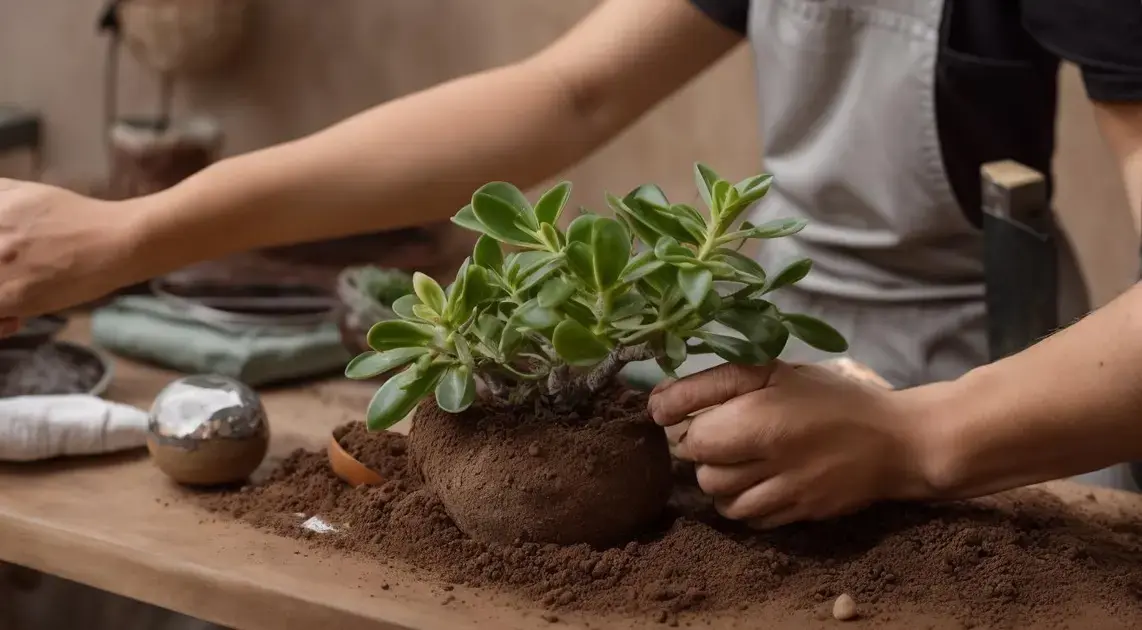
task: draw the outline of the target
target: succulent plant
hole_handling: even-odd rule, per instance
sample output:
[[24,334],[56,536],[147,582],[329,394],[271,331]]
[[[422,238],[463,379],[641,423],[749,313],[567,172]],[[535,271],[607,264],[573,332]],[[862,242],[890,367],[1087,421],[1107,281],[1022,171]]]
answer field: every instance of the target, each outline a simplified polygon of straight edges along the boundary
[[[796,260],[772,275],[739,250],[747,240],[785,237],[804,229],[804,220],[784,219],[757,225],[737,219],[769,191],[773,178],[766,173],[732,184],[704,165],[696,164],[695,181],[708,215],[687,204],[671,203],[657,185],[642,185],[624,197],[606,196],[614,218],[583,211],[564,230],[557,227],[572,190],[569,182],[556,184],[532,204],[517,187],[500,181],[481,186],[452,222],[481,233],[472,253],[447,289],[421,272],[413,275],[413,292],[392,303],[400,319],[376,323],[367,334],[371,350],[354,358],[346,368],[347,377],[365,380],[403,367],[380,387],[369,407],[366,419],[371,430],[387,428],[408,414],[418,402],[433,393],[441,409],[456,414],[476,402],[479,380],[484,396],[516,403],[538,394],[566,399],[605,387],[627,362],[653,359],[672,376],[689,354],[713,353],[732,363],[763,364],[779,356],[791,335],[827,352],[845,352],[847,341],[829,325],[807,315],[782,312],[763,296],[801,280],[811,269],[810,259]],[[711,331],[715,321],[737,334]]]
[[368,266],[360,269],[356,280],[360,286],[362,292],[381,305],[390,306],[398,299],[413,292],[412,277],[403,271],[396,269]]

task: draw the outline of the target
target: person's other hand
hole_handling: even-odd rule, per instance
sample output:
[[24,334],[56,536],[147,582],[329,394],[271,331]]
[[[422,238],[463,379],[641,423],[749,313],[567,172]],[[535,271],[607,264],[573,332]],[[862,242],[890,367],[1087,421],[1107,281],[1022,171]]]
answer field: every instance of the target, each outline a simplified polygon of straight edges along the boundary
[[695,462],[700,487],[715,499],[715,505],[724,516],[760,527],[774,527],[796,521],[824,519],[849,513],[878,500],[921,498],[931,494],[924,473],[925,423],[905,392],[894,392],[847,378],[821,366],[793,365],[778,361],[764,367],[722,365],[677,381],[662,384],[652,392],[648,409],[656,422],[667,427],[690,422],[676,449],[676,456]]
[[123,204],[99,201],[51,186],[0,178],[0,335],[10,334],[18,328],[18,320],[59,310],[98,298],[133,280],[127,268],[133,246],[130,227],[130,213]]

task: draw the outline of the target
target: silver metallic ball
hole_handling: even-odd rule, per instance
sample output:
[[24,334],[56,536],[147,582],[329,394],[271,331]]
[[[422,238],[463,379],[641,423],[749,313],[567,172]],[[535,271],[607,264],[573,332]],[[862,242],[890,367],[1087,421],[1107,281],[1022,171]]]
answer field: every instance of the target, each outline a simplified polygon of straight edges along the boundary
[[190,485],[214,485],[240,482],[248,477],[264,459],[269,443],[269,426],[265,411],[257,394],[249,386],[230,378],[214,375],[195,375],[181,378],[169,384],[158,394],[151,408],[149,421],[148,449],[159,468],[177,482]]

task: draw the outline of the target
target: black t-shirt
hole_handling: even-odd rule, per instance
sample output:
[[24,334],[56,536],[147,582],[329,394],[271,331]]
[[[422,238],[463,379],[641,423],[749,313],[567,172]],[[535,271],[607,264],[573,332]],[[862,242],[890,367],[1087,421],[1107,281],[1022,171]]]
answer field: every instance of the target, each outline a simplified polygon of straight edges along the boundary
[[[1142,102],[1142,0],[945,0],[936,68],[936,119],[945,169],[956,196],[967,217],[978,226],[980,219],[980,166],[988,161],[1013,159],[1049,175],[1054,144],[1059,60],[1074,62],[1080,69],[1088,96],[1098,102]],[[750,0],[690,0],[697,7],[724,26],[744,34],[747,29]]]

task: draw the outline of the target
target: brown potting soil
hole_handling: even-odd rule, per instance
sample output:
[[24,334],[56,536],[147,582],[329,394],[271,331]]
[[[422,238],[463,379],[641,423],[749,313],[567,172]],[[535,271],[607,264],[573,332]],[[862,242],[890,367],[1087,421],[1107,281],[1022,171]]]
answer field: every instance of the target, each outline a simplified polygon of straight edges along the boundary
[[395,434],[385,433],[370,433],[363,422],[353,422],[341,426],[334,430],[333,436],[347,453],[367,467],[378,473],[384,479],[406,479],[408,475],[407,470],[408,461],[406,457],[407,440],[400,436],[398,440],[389,437]]
[[459,414],[444,413],[431,399],[419,406],[413,419],[409,442],[410,463],[459,529],[472,538],[482,541],[508,543],[518,540],[566,544],[587,543],[602,546],[628,541],[656,522],[671,494],[671,459],[665,432],[648,417],[646,393],[614,388],[566,401],[534,396],[527,404],[474,406]]
[[104,373],[104,365],[92,355],[78,351],[69,346],[47,343],[31,349],[12,349],[0,351],[0,397],[31,395],[86,393],[99,382]]
[[[626,546],[606,549],[521,542],[509,544],[478,543],[464,536],[405,463],[405,436],[389,433],[369,434],[354,424],[338,430],[341,444],[387,472],[388,483],[354,489],[331,474],[324,452],[295,451],[263,482],[239,491],[198,495],[206,507],[285,536],[308,539],[314,545],[417,567],[417,578],[507,591],[548,608],[551,621],[564,609],[596,614],[645,617],[672,625],[697,619],[701,613],[741,611],[758,604],[778,605],[817,623],[841,593],[855,598],[862,619],[889,620],[896,610],[911,609],[958,620],[962,627],[1062,628],[1067,618],[1093,606],[1127,627],[1142,627],[1142,527],[1085,515],[1045,491],[1029,488],[984,499],[938,505],[885,504],[835,521],[800,524],[769,532],[753,532],[720,518],[692,484],[694,474],[684,465],[676,466],[678,483],[670,505],[657,526]],[[342,529],[339,533],[318,535],[300,528],[296,514],[315,515]]]

